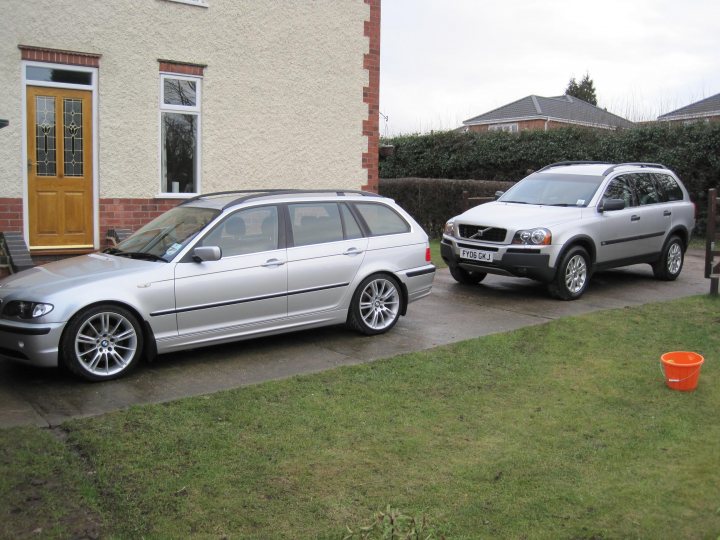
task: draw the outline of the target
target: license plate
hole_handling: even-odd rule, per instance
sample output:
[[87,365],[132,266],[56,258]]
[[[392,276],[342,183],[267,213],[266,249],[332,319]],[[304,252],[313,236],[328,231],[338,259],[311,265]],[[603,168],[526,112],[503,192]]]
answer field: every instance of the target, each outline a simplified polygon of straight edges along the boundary
[[465,248],[460,248],[460,258],[474,261],[485,262],[493,262],[493,252],[469,249]]

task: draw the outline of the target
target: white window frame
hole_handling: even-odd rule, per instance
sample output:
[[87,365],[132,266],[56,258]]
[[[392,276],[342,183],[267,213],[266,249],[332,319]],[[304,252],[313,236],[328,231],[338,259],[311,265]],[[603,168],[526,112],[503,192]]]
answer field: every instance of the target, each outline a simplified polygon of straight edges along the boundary
[[493,124],[488,127],[488,131],[500,131],[512,133],[518,133],[518,123],[504,123],[502,124]]
[[[202,192],[201,187],[202,155],[202,121],[201,117],[202,83],[202,77],[183,75],[170,72],[161,72],[160,79],[159,134],[159,191],[158,198],[186,198],[194,196]],[[174,113],[179,113],[196,116],[197,120],[195,175],[195,191],[178,193],[162,191],[165,183],[165,175],[163,153],[163,113]],[[165,86],[164,82],[169,79],[195,82],[196,97],[194,106],[173,105],[164,103]]]

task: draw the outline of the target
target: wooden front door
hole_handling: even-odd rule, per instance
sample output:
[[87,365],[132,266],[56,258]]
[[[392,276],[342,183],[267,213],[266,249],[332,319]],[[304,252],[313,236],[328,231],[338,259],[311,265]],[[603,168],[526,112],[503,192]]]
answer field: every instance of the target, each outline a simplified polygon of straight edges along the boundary
[[93,247],[93,177],[92,154],[92,95],[91,91],[36,87],[29,87],[27,88],[28,200],[29,243],[31,249],[39,250],[68,249],[88,249]]

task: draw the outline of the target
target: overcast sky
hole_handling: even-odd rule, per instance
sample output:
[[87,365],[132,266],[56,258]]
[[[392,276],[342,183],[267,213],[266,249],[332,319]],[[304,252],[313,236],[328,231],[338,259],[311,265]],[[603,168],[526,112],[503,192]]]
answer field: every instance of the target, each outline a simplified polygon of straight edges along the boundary
[[579,81],[587,71],[594,82],[599,106],[632,120],[646,120],[720,92],[720,0],[489,0],[383,0],[381,18],[381,79],[380,112],[389,119],[380,118],[381,136],[458,128],[464,120],[532,94],[548,97],[562,95],[571,77]]

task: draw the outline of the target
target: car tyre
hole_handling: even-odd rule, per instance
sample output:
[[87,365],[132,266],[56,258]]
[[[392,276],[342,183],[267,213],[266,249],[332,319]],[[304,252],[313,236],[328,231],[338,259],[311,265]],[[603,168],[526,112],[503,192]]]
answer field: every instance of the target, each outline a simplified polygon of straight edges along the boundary
[[92,307],[80,312],[70,320],[64,332],[61,346],[63,362],[73,374],[90,381],[101,381],[114,379],[125,375],[136,366],[143,352],[143,334],[141,326],[136,317],[128,310],[119,306],[107,304]]
[[458,283],[469,285],[474,285],[480,283],[487,275],[487,273],[474,271],[468,271],[458,266],[450,266],[449,269],[452,276]]
[[399,282],[394,277],[384,274],[374,274],[364,279],[357,288],[352,299],[348,316],[348,327],[366,335],[374,335],[386,332],[396,324],[400,316],[402,298]]
[[549,291],[554,297],[564,300],[575,300],[581,297],[587,288],[590,276],[590,259],[586,250],[578,245],[568,250],[563,256],[559,265],[554,279],[549,285]]
[[684,245],[678,236],[671,236],[663,247],[659,261],[652,265],[654,278],[665,281],[673,281],[678,277],[682,269],[684,261]]

